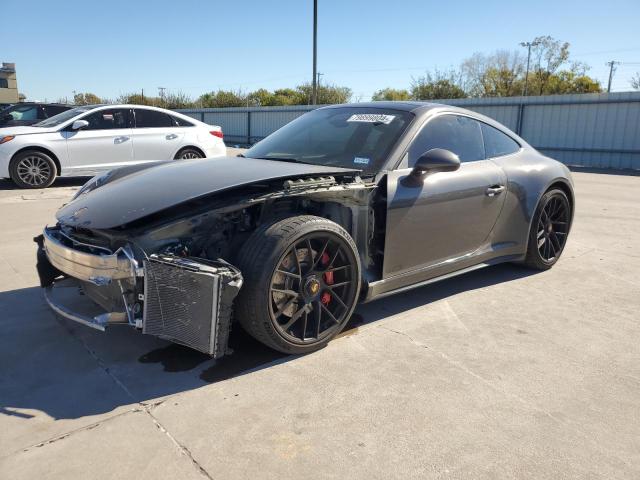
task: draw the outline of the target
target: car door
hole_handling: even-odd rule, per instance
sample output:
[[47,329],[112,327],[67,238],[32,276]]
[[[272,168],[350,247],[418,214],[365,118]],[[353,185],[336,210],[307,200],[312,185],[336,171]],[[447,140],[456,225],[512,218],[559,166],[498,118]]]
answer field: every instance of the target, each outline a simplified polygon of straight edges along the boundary
[[[448,114],[441,114],[429,120],[411,144],[408,151],[407,167],[390,172],[387,178],[387,216],[384,266],[383,273],[385,278],[437,265],[451,265],[446,271],[453,271],[459,268],[460,261],[467,259],[486,242],[501,210],[504,200],[505,174],[497,165],[485,158],[484,146],[479,122],[467,116]],[[458,171],[428,174],[422,183],[417,184],[406,180],[418,156],[433,148],[444,148],[457,154],[462,162]]]
[[96,171],[109,169],[119,166],[133,163],[133,149],[131,137],[131,113],[129,108],[109,108],[97,110],[75,120],[86,120],[89,124],[80,130],[73,130],[70,124],[65,130],[69,160],[68,170],[70,174],[89,174]]
[[134,108],[135,121],[134,136],[133,140],[134,156],[136,162],[173,159],[182,141],[184,134],[183,128],[178,127],[169,114],[156,110],[140,108]]

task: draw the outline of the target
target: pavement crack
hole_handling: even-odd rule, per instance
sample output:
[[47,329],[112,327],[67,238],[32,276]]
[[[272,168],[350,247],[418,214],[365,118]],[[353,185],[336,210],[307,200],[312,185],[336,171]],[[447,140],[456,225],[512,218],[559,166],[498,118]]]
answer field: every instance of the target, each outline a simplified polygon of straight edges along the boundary
[[190,450],[173,436],[160,422],[151,412],[152,405],[148,406],[143,406],[144,411],[150,418],[158,430],[167,436],[174,445],[178,448],[180,452],[188,458],[201,475],[210,480],[214,479],[199,462],[194,457]]
[[[35,448],[39,448],[65,439],[79,432],[90,430],[97,428],[105,423],[122,416],[141,411],[138,407],[122,412],[106,418],[94,423],[72,430],[66,432],[29,446],[20,448],[19,450],[9,453],[6,457],[7,457],[19,452],[27,452]],[[0,458],[4,458],[5,456],[0,456]]]
[[411,343],[412,343],[417,346],[425,349],[429,349],[429,347],[428,346],[417,341],[411,336],[407,333],[392,329],[393,328],[386,327],[382,325],[379,325],[378,327],[391,332],[405,337],[409,339]]
[[[131,391],[117,377],[95,351],[91,349],[85,341],[74,334],[73,330],[64,325],[56,315],[57,320],[70,335],[80,343],[97,364],[132,401],[139,406],[135,411],[141,411],[148,415],[151,420],[158,430],[165,434],[181,453],[187,457],[198,471],[207,479],[214,480],[193,456],[189,449],[178,441],[160,422],[153,414],[151,410],[163,403],[165,399],[154,402],[145,403],[137,400]],[[62,438],[65,438],[76,431],[64,434]]]

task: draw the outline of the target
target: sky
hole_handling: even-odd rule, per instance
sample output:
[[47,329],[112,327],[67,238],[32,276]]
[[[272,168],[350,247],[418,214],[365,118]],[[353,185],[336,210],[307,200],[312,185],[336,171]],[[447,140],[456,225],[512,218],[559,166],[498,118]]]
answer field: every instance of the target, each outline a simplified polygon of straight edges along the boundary
[[[220,89],[249,90],[292,87],[312,79],[312,0],[153,0],[0,0],[0,61],[16,63],[19,90],[30,100],[55,100],[73,96],[73,91],[90,92],[108,98],[144,89],[146,95],[157,95],[159,86],[196,97],[205,92]],[[355,100],[368,100],[373,92],[384,87],[409,88],[412,80],[429,70],[455,67],[475,52],[490,53],[499,49],[521,49],[519,43],[545,34],[570,43],[572,59],[590,64],[589,74],[607,85],[609,59],[623,62],[615,73],[612,91],[631,90],[629,79],[640,70],[640,0],[524,1],[335,0],[318,0],[318,71],[322,73],[322,81],[352,88]]]

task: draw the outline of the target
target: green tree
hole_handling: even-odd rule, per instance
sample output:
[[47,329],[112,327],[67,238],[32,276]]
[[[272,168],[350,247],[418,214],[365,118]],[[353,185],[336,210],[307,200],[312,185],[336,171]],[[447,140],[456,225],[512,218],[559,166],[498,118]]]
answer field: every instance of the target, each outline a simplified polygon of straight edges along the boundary
[[273,105],[283,106],[295,104],[299,97],[297,91],[288,87],[283,89],[278,89],[273,92]]
[[93,105],[98,104],[105,103],[101,98],[96,95],[92,93],[74,93],[73,103],[77,105]]
[[217,90],[219,91],[206,93],[201,95],[196,102],[204,108],[238,107],[242,106],[246,106],[246,97],[242,92],[238,91],[238,92],[222,90]]
[[116,103],[121,104],[147,105],[152,106],[160,106],[162,100],[158,97],[143,96],[139,93],[128,93],[126,94],[122,94],[116,98]]
[[273,106],[277,104],[275,98],[274,94],[263,88],[262,88],[250,93],[247,98],[249,105],[254,106]]
[[372,101],[396,101],[409,100],[411,97],[410,93],[405,89],[384,88],[375,92],[372,96]]
[[460,76],[455,70],[443,71],[436,70],[433,72],[428,72],[423,76],[413,80],[411,87],[411,97],[416,100],[448,99],[463,98],[468,96],[460,84]]
[[[347,87],[342,87],[331,84],[324,84],[319,86],[317,93],[317,104],[333,104],[348,103],[352,95],[352,90]],[[311,103],[312,95],[312,86],[309,82],[296,87],[296,92],[297,92],[295,104],[303,105]]]
[[599,82],[581,72],[567,71],[560,71],[548,77],[542,94],[548,95],[555,94],[597,93],[602,92],[602,87]]
[[176,92],[169,92],[165,94],[159,106],[161,106],[164,108],[173,109],[190,108],[194,106],[194,102],[192,101],[191,97],[184,93],[180,91]]

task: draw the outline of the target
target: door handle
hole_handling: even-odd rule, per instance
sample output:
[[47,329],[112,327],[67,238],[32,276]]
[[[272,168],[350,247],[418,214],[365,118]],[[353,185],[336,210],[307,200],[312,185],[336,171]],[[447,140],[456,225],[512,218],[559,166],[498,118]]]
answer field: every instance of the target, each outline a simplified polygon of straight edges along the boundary
[[114,144],[120,144],[125,142],[129,140],[130,137],[126,136],[119,136],[114,139]]
[[487,196],[492,197],[501,193],[505,190],[505,186],[499,185],[495,185],[488,188],[487,187],[486,194]]
[[178,135],[171,133],[173,134],[169,134],[164,137],[168,140],[172,140],[178,138]]

